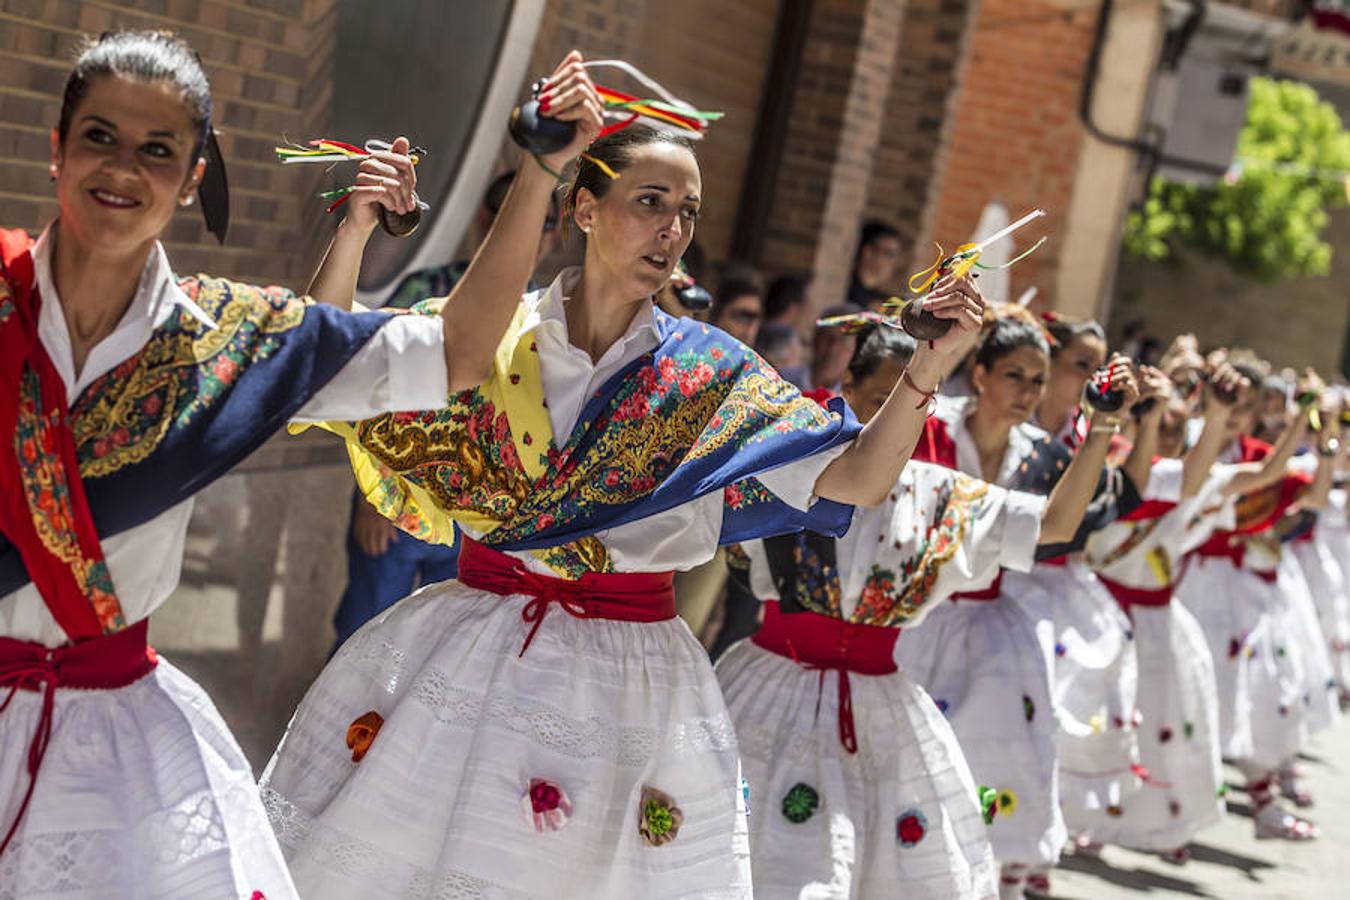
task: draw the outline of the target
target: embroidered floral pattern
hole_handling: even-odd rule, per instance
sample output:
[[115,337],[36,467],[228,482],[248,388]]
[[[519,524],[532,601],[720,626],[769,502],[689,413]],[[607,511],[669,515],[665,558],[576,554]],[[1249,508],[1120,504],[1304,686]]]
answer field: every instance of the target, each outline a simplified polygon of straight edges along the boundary
[[125,618],[114,590],[110,573],[103,559],[87,557],[78,537],[70,482],[73,474],[66,471],[58,447],[57,426],[42,412],[41,387],[37,376],[30,368],[22,374],[13,447],[21,471],[25,497],[35,530],[44,547],[68,566],[82,594],[88,599],[104,633],[126,627]]
[[360,762],[371,747],[383,723],[383,718],[379,713],[372,710],[365,713],[352,722],[347,731],[346,738],[346,746],[352,750],[352,762]]
[[897,818],[896,829],[897,839],[903,848],[912,848],[922,841],[925,836],[928,823],[922,812],[917,809],[908,809]]
[[644,841],[650,846],[661,846],[675,840],[683,820],[683,814],[670,796],[654,788],[643,787],[639,808],[639,831]]
[[[839,420],[780,379],[755,355],[734,356],[710,341],[686,341],[678,328],[703,327],[680,322],[673,337],[684,345],[672,353],[648,355],[603,403],[587,409],[564,444],[556,437],[539,455],[543,473],[532,477],[519,457],[508,415],[489,398],[501,395],[495,380],[454,397],[443,410],[382,416],[359,424],[355,436],[361,447],[396,479],[378,486],[385,498],[367,497],[394,522],[426,503],[452,517],[476,517],[491,524],[481,540],[491,545],[528,540],[544,531],[592,518],[607,509],[644,500],[683,465],[731,446],[747,447],[800,431],[828,432]],[[574,577],[602,562],[592,548],[573,548],[561,557],[552,553],[539,557],[565,577]],[[763,486],[751,479],[732,484],[726,499],[736,509],[769,497]]]
[[1033,722],[1035,715],[1035,705],[1033,700],[1027,695],[1023,695],[1022,702],[1024,715],[1026,722]]
[[215,320],[217,328],[209,329],[184,309],[158,329],[142,350],[96,380],[81,394],[71,412],[82,477],[105,476],[149,457],[172,427],[184,424],[221,399],[249,366],[272,355],[282,344],[276,336],[300,324],[306,304],[281,288],[260,288],[202,276],[181,281],[180,288]]
[[1012,790],[1006,788],[998,792],[997,799],[998,812],[1005,816],[1013,815],[1016,811],[1018,804],[1018,799],[1016,793]]
[[573,810],[572,804],[566,793],[556,783],[543,779],[534,778],[530,780],[528,789],[522,800],[522,806],[527,822],[536,832],[541,833],[560,830],[568,824]]
[[819,796],[817,791],[809,785],[799,782],[789,789],[782,802],[782,812],[785,818],[794,824],[804,823],[812,817],[819,805]]
[[945,486],[938,497],[933,521],[913,556],[902,563],[898,571],[874,566],[864,586],[859,603],[851,618],[853,622],[885,627],[897,625],[913,617],[926,603],[942,568],[958,551],[969,527],[983,512],[983,502],[988,492],[988,485],[958,473],[949,486]]
[[771,502],[775,496],[757,479],[752,477],[729,485],[724,488],[724,502],[727,507],[733,510],[743,510],[758,503]]

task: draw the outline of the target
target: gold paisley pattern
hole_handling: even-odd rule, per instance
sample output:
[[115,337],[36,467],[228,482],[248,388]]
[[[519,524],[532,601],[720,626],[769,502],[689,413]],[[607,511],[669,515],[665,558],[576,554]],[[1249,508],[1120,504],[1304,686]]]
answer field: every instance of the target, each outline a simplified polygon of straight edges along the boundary
[[281,345],[275,336],[299,325],[307,302],[280,288],[262,288],[201,276],[181,281],[179,287],[216,321],[218,328],[208,328],[183,309],[156,331],[141,351],[92,383],[76,401],[71,416],[82,478],[98,478],[148,459],[172,427],[188,423],[195,414],[223,397],[248,365],[270,356]]

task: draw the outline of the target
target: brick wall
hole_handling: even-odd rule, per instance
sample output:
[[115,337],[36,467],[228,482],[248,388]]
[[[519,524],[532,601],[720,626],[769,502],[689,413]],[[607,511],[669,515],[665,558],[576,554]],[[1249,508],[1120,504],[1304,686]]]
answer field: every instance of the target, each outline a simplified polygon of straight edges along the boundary
[[980,0],[907,0],[898,56],[893,68],[880,141],[876,153],[865,215],[889,222],[901,232],[903,252],[902,271],[920,257],[927,263],[929,235],[936,210],[935,191],[955,118],[949,114],[958,96],[959,79],[968,53],[970,28],[979,12]]
[[[738,185],[746,169],[770,54],[779,0],[739,0],[733,4],[715,0],[585,0],[548,0],[535,44],[528,81],[551,71],[564,54],[574,47],[591,59],[618,57],[632,62],[678,96],[700,108],[725,112],[725,118],[711,127],[699,150],[705,203],[696,238],[710,260],[723,259],[729,247],[740,193]],[[625,89],[627,77],[609,70],[598,70],[593,74],[598,81]],[[519,157],[513,149],[504,153],[503,168]]]
[[277,282],[300,288],[310,273],[315,245],[325,237],[313,216],[311,195],[317,175],[278,167],[272,149],[278,136],[308,134],[327,120],[336,0],[4,0],[0,8],[0,224],[37,231],[57,213],[48,175],[48,132],[57,122],[61,91],[72,54],[83,38],[114,28],[170,28],[186,39],[201,55],[212,84],[216,118],[231,188],[231,221],[228,243],[222,248],[207,234],[196,206],[178,213],[164,240],[177,272],[203,271],[253,281]]
[[792,103],[791,115],[763,246],[762,263],[767,270],[810,273],[809,302],[817,311],[844,298],[859,224],[866,208],[876,150],[887,122],[884,115],[904,17],[904,0],[821,0],[813,8]]
[[1097,11],[1095,5],[1070,5],[1058,0],[984,0],[971,37],[969,54],[953,116],[951,139],[940,179],[932,237],[947,247],[968,239],[986,202],[1000,199],[1014,218],[1036,205],[1048,211],[1041,232],[1050,237],[1042,248],[1011,271],[1012,297],[1033,284],[1039,289],[1037,305],[1055,306],[1055,278],[1083,134],[1076,113]]

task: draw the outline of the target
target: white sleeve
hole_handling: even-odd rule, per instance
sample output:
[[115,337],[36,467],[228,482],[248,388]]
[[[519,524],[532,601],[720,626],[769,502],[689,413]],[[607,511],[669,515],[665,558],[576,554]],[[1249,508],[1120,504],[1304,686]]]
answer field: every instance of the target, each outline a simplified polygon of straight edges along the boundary
[[1148,484],[1142,494],[1143,499],[1175,503],[1180,502],[1183,487],[1184,473],[1184,462],[1180,459],[1163,458],[1156,461],[1150,468]]
[[303,422],[362,419],[390,412],[440,409],[448,399],[448,379],[445,359],[443,322],[440,316],[396,315],[380,328],[334,377],[295,414],[292,421]]
[[1009,489],[1003,505],[1001,520],[1001,533],[994,535],[999,551],[999,561],[1002,567],[1021,572],[1029,572],[1035,561],[1035,552],[1040,540],[1041,524],[1047,502],[1047,497]]
[[808,511],[815,500],[814,489],[816,481],[825,468],[849,446],[851,442],[843,442],[831,448],[762,473],[757,476],[758,481],[781,501],[797,510]]

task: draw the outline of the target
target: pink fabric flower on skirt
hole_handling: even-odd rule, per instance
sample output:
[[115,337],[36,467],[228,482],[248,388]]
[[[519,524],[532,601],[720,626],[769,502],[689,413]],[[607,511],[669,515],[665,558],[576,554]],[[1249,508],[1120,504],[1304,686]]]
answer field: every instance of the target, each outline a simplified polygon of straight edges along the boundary
[[556,783],[543,779],[534,778],[530,780],[528,792],[521,800],[527,823],[540,833],[560,830],[568,824],[573,810],[571,802],[566,793]]

